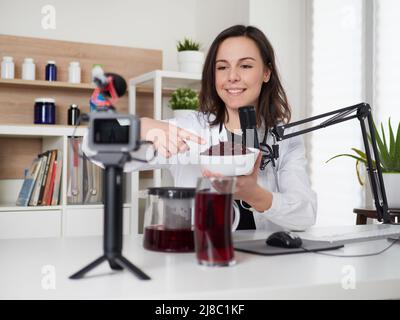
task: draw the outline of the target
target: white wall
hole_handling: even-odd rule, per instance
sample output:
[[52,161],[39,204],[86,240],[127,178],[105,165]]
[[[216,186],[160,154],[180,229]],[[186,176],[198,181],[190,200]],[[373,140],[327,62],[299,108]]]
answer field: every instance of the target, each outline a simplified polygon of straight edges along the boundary
[[196,5],[196,28],[197,38],[202,44],[202,48],[208,49],[214,39],[220,32],[229,27],[236,24],[243,24],[247,25],[249,22],[249,0],[197,0]]
[[[276,51],[283,82],[293,108],[294,119],[305,116],[305,82],[306,0],[182,0],[116,0],[112,1],[104,0],[29,0],[0,0],[0,33],[5,34],[83,42],[147,48],[163,50],[163,68],[169,70],[177,70],[176,42],[184,37],[191,37],[202,43],[202,51],[207,51],[214,37],[224,29],[235,24],[251,24],[257,26],[264,31],[271,41]],[[41,11],[44,5],[53,5],[56,10],[56,29],[42,29],[43,15]]]
[[[196,0],[170,0],[166,1],[154,0],[86,0],[82,1],[74,0],[0,0],[0,33],[5,34],[73,41],[156,49],[163,50],[163,69],[177,70],[176,51],[176,42],[184,37],[196,37],[196,25],[195,16]],[[56,10],[56,30],[43,30],[41,22],[43,17],[41,10],[44,5],[53,5]]]
[[249,24],[256,26],[264,32],[271,42],[274,47],[280,72],[284,87],[288,96],[289,102],[292,106],[293,116],[292,120],[298,120],[307,116],[306,109],[306,45],[307,41],[306,14],[306,0],[249,0]]

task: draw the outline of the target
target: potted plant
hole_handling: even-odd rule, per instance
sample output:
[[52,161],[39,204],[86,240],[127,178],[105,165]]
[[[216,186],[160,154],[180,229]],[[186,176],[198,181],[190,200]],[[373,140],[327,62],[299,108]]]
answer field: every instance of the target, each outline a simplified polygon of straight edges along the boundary
[[171,97],[169,101],[169,105],[174,112],[174,117],[179,117],[198,109],[199,105],[199,100],[197,92],[192,89],[188,88],[178,88],[173,92]]
[[[379,133],[374,124],[374,129],[382,171],[389,208],[400,208],[400,122],[398,125],[396,136],[392,129],[390,117],[388,122],[389,132],[389,141],[387,141],[387,136],[381,122],[381,136]],[[365,153],[355,148],[351,148],[356,154],[341,154],[331,158],[326,162],[339,157],[350,157],[356,159],[357,176],[361,185],[364,185],[364,181],[361,177],[360,170],[360,164],[368,165]],[[375,160],[373,163],[375,167]]]
[[179,71],[189,73],[201,73],[202,71],[204,60],[204,53],[200,51],[200,44],[188,38],[185,38],[177,43],[178,59]]

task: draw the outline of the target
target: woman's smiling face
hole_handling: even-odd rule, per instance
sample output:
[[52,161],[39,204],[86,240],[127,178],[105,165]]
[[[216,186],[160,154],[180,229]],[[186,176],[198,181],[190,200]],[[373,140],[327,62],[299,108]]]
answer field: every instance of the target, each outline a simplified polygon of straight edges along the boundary
[[226,38],[221,44],[218,50],[216,58],[215,83],[217,92],[219,96],[223,101],[228,109],[235,110],[242,106],[251,105],[255,107],[257,106],[262,84],[269,81],[270,74],[270,70],[264,66],[260,52],[255,42],[251,39],[243,36]]

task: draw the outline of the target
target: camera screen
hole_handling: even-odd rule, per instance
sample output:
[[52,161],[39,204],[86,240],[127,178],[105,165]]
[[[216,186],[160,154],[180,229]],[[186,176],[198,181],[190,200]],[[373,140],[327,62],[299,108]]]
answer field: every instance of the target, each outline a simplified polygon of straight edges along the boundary
[[130,120],[127,118],[120,118],[118,119],[95,119],[93,124],[94,126],[94,143],[99,144],[129,144],[130,124]]

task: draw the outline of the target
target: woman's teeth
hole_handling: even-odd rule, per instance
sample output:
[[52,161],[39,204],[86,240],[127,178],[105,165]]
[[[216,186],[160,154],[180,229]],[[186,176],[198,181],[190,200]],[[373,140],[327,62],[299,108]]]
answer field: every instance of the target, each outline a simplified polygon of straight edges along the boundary
[[244,89],[227,89],[228,93],[233,95],[237,95],[240,94],[246,90]]

